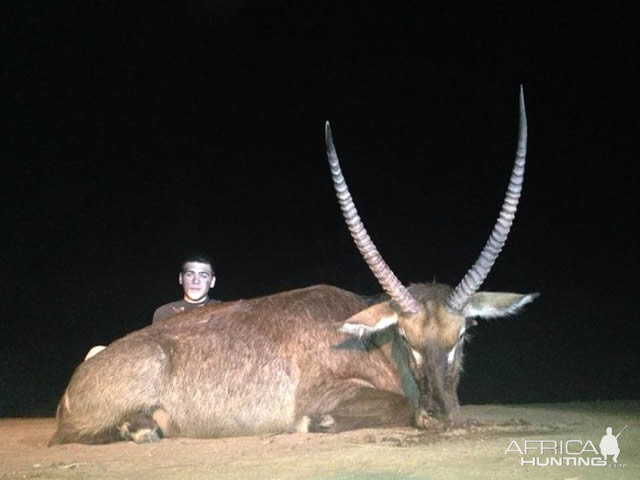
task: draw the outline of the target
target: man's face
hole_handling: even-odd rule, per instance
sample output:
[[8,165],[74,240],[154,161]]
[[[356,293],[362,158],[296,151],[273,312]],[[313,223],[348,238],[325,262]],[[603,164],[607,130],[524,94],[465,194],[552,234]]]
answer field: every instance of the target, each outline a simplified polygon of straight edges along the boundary
[[179,283],[183,286],[184,292],[184,299],[189,302],[197,303],[207,297],[209,290],[215,285],[215,277],[212,273],[211,267],[208,263],[192,262],[187,262],[179,276]]

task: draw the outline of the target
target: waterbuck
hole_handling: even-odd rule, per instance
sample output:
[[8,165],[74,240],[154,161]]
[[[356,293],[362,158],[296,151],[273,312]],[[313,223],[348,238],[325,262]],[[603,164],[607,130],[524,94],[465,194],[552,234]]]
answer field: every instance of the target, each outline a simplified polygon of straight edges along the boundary
[[515,164],[502,210],[488,242],[476,262],[455,289],[442,284],[416,284],[405,288],[383,260],[363,227],[343,178],[328,123],[325,130],[328,159],[337,196],[347,224],[356,245],[386,293],[374,303],[354,293],[330,286],[320,285],[249,300],[241,300],[200,308],[139,330],[116,341],[78,366],[57,408],[57,429],[49,445],[72,442],[99,443],[127,439],[142,442],[171,436],[212,437],[291,431],[333,431],[372,426],[414,425],[420,428],[440,428],[458,420],[457,388],[465,333],[476,317],[493,317],[511,314],[534,299],[537,294],[494,293],[478,291],[505,242],[515,214],[523,179],[526,148],[526,114],[521,90],[519,138]]

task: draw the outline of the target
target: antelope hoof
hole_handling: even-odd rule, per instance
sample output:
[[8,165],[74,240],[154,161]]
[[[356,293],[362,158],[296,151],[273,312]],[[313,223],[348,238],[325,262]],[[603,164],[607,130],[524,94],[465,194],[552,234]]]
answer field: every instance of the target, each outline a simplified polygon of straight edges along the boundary
[[415,413],[415,424],[417,428],[432,431],[441,431],[445,428],[442,422],[429,413],[428,411],[422,408],[418,408]]
[[128,421],[125,421],[119,428],[120,437],[124,440],[130,440],[136,443],[149,443],[159,441],[163,436],[162,431],[151,417],[140,414],[138,414]]
[[320,433],[325,433],[333,431],[336,423],[334,418],[330,415],[326,414],[324,415],[319,415],[311,416],[310,419],[309,432]]
[[138,444],[143,443],[150,443],[155,442],[160,440],[161,438],[157,429],[143,429],[132,433],[130,439]]

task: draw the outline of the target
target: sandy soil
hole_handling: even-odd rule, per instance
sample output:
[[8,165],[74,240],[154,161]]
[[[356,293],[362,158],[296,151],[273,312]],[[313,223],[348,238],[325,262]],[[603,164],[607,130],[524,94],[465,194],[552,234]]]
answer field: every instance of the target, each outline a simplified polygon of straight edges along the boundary
[[[98,446],[72,444],[48,448],[46,444],[54,429],[54,419],[0,419],[0,479],[30,478],[77,479],[191,479],[210,478],[239,479],[421,479],[511,479],[515,478],[546,479],[640,479],[640,401],[555,404],[465,406],[462,413],[481,421],[483,425],[436,434],[410,429],[373,429],[335,434],[282,434],[269,436],[216,439],[166,439],[153,444],[137,445],[129,442]],[[612,426],[614,435],[625,425],[629,426],[618,439],[621,452],[615,465],[610,456],[606,466],[541,466],[521,465],[522,457],[515,449],[505,454],[514,441],[523,449],[525,440],[582,441],[571,446],[579,450],[590,440],[597,448],[607,426]],[[569,457],[590,458],[596,455],[587,451],[582,455],[555,455],[546,451],[539,459]],[[523,457],[529,461],[539,453]]]

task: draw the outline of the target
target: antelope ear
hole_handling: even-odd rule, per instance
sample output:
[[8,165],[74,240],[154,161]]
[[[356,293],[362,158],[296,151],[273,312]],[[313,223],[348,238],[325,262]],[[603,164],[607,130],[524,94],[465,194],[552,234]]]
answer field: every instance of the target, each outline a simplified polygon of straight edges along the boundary
[[360,338],[364,336],[369,336],[378,331],[383,330],[397,323],[398,319],[398,315],[391,307],[388,302],[383,302],[372,306],[355,314],[344,322],[339,331],[351,334]]
[[490,318],[501,317],[517,313],[520,309],[537,298],[539,293],[524,294],[500,292],[477,292],[472,297],[470,301],[464,308],[462,313],[466,317],[475,317]]

